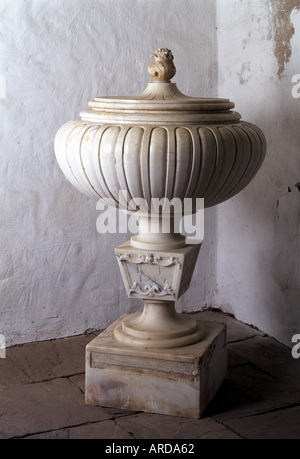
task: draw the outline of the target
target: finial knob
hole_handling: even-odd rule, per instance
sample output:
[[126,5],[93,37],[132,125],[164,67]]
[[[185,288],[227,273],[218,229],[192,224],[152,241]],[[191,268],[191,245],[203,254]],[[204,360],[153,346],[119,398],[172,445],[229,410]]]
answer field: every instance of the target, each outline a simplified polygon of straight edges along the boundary
[[175,75],[176,71],[175,66],[173,62],[173,56],[171,50],[164,48],[158,48],[155,53],[151,54],[150,58],[154,58],[154,62],[148,66],[148,72],[153,79],[158,82],[167,82]]

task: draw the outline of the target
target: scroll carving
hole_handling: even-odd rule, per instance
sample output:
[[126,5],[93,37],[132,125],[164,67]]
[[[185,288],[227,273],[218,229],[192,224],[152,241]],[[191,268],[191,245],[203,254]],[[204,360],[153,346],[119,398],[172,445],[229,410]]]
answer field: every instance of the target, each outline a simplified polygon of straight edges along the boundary
[[138,254],[131,254],[127,252],[123,254],[120,254],[118,257],[120,262],[122,262],[127,261],[136,264],[146,263],[151,264],[155,264],[166,267],[176,264],[180,270],[181,264],[179,259],[172,256],[168,256],[164,257],[159,255],[153,255],[152,253]]
[[172,288],[166,283],[162,286],[161,286],[157,284],[140,283],[134,282],[132,286],[129,291],[130,296],[131,295],[135,293],[145,296],[153,297],[156,296],[160,297],[163,296],[167,296],[169,295],[173,297],[175,296],[175,294]]

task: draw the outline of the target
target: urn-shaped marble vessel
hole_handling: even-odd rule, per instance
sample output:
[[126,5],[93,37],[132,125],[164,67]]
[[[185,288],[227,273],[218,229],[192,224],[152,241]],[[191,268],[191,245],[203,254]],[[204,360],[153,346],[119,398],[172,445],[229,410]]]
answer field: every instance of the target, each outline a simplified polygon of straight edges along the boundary
[[[59,129],[55,139],[55,151],[58,162],[63,172],[70,182],[80,191],[95,199],[108,198],[108,203],[113,203],[118,207],[128,209],[128,202],[133,203],[136,199],[138,209],[142,197],[151,207],[151,198],[180,198],[204,198],[205,207],[216,205],[232,197],[244,188],[252,179],[259,169],[264,158],[266,149],[265,137],[258,127],[241,119],[240,114],[232,110],[235,105],[227,99],[195,97],[190,97],[184,94],[169,79],[176,73],[171,50],[159,49],[152,56],[155,60],[148,70],[154,79],[140,95],[123,97],[97,97],[88,104],[90,108],[81,112],[79,118],[68,122]],[[128,201],[120,201],[120,190],[127,192]],[[132,211],[137,209],[133,206]]]
[[[165,48],[159,48],[151,57],[154,61],[147,69],[153,80],[139,96],[97,97],[88,104],[90,108],[81,112],[80,117],[65,124],[58,130],[55,140],[55,150],[57,161],[68,180],[80,191],[97,200],[101,198],[105,203],[139,215],[139,233],[131,238],[130,246],[146,251],[139,256],[149,259],[148,252],[155,250],[174,250],[186,247],[185,240],[174,223],[169,225],[169,232],[159,229],[155,231],[149,223],[149,215],[158,220],[158,229],[164,219],[164,210],[154,216],[153,205],[154,198],[160,201],[165,198],[170,202],[183,202],[189,197],[192,212],[196,210],[196,198],[204,198],[204,208],[216,205],[234,196],[250,182],[261,166],[266,150],[265,136],[258,127],[241,119],[241,115],[233,110],[234,104],[227,99],[196,97],[190,97],[182,93],[170,80],[176,73],[172,52]],[[162,276],[166,283],[139,281],[129,275],[124,262],[136,259],[137,253],[128,253],[128,246],[122,250],[116,250],[128,295],[134,298],[174,301],[187,289],[192,273],[190,268],[188,279],[183,275],[184,285],[170,285],[166,275]],[[158,258],[150,253],[152,258],[161,269],[167,267],[169,255],[179,261],[178,255],[167,254],[163,261],[157,262]],[[196,260],[189,255],[188,262],[193,268]],[[172,220],[174,206],[166,209],[172,215],[166,215]],[[141,267],[141,263],[135,263],[135,267]],[[177,267],[184,264],[178,261]],[[174,262],[168,264],[174,268]],[[199,254],[194,250],[195,257]]]
[[[153,199],[183,202],[189,197],[191,212],[196,211],[196,198],[204,198],[204,208],[216,205],[234,196],[250,182],[261,166],[266,150],[265,136],[258,127],[241,119],[240,114],[232,110],[235,105],[227,99],[185,96],[170,80],[176,73],[172,52],[163,47],[150,56],[155,61],[147,68],[153,80],[139,96],[97,97],[89,103],[90,108],[81,112],[79,118],[66,123],[58,131],[55,140],[55,153],[61,169],[69,181],[80,191],[97,200],[101,199],[109,204],[138,215],[139,221],[139,233],[131,238],[130,246],[145,250],[173,250],[186,247],[185,240],[173,223],[168,226],[169,232],[161,230],[165,207],[153,216]],[[128,269],[124,269],[124,261],[136,258],[136,254],[124,252],[116,251],[128,295],[148,300],[150,296],[155,300],[163,299],[173,301],[183,290],[180,285],[175,288],[162,276],[166,283],[146,283],[130,277]],[[158,230],[154,231],[148,221],[152,209],[152,219],[158,219]],[[160,262],[151,254],[157,265],[168,265],[168,255]],[[167,217],[171,219],[175,209],[169,205]],[[189,264],[194,267],[195,261],[189,258]],[[140,257],[149,257],[146,252]],[[170,256],[178,260],[178,255]],[[185,287],[188,283],[184,275]],[[192,273],[189,269],[189,281]],[[142,263],[134,263],[138,267]]]
[[[223,380],[224,371],[213,384],[208,378],[226,364],[224,334],[218,328],[217,332],[186,315],[176,313],[174,303],[188,289],[201,244],[188,244],[175,225],[176,205],[189,200],[191,213],[197,211],[197,199],[204,198],[204,208],[217,205],[236,195],[252,180],[263,162],[266,151],[265,137],[258,127],[241,119],[240,114],[233,110],[234,104],[229,99],[192,97],[183,94],[171,80],[176,72],[172,52],[164,47],[150,55],[154,60],[147,69],[153,80],[138,96],[96,97],[88,104],[90,108],[82,111],[77,119],[67,122],[58,131],[55,140],[55,156],[64,175],[78,190],[95,199],[137,215],[139,222],[139,233],[115,250],[128,297],[144,300],[144,311],[140,314],[129,314],[116,324],[103,341],[92,344],[87,351],[87,402],[92,403],[194,417],[201,413]],[[191,370],[191,386],[184,386],[184,391],[196,387],[195,378],[202,382],[197,394],[188,398],[192,405],[200,394],[206,400],[194,411],[188,412],[181,406],[173,407],[174,401],[164,402],[162,396],[153,408],[151,404],[157,395],[151,390],[161,376],[159,368],[149,380],[149,367],[142,369],[140,363],[134,363],[131,377],[127,365],[122,379],[120,367],[122,359],[126,354],[132,363],[132,349],[150,352],[142,355],[149,362],[151,351],[155,353],[155,363],[164,358],[173,365],[176,359],[189,365],[198,354],[205,362],[201,365],[207,370]],[[109,375],[115,374],[114,385],[123,384],[121,394],[119,388],[108,398],[98,379],[108,377],[104,369],[108,365],[102,362],[103,353],[109,355],[115,361]],[[138,379],[135,384],[136,367],[140,374],[145,374],[143,402],[136,395],[142,390]],[[173,202],[174,206],[153,208],[153,199]],[[158,358],[157,350],[172,349],[175,354],[162,354]],[[171,221],[166,233],[164,223],[167,217]],[[222,335],[223,344],[216,344],[216,338]],[[177,350],[182,348],[188,351],[179,356]],[[145,402],[150,393],[152,402]],[[149,224],[151,219],[156,225]],[[124,382],[128,376],[128,385]]]

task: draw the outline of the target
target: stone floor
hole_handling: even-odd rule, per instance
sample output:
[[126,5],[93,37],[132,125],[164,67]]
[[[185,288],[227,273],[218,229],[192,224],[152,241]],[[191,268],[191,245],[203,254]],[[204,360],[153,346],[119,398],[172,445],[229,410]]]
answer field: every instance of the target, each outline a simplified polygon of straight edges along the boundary
[[120,440],[147,439],[167,440],[176,439],[259,439],[300,439],[300,359],[294,359],[291,354],[291,350],[273,339],[227,315],[217,312],[208,311],[193,314],[198,319],[221,321],[227,323],[228,351],[228,374],[224,383],[205,413],[202,419],[196,420],[100,407],[86,406],[84,400],[84,350],[86,345],[96,334],[85,335],[12,347],[6,350],[6,358],[0,359],[0,439],[16,438],[45,439],[111,439]]

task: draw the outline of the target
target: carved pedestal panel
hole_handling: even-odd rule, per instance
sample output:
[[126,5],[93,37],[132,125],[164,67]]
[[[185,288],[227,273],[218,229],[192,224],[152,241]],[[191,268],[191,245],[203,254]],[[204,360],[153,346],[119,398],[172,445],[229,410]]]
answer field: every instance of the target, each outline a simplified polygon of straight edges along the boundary
[[122,276],[128,296],[132,298],[136,298],[146,300],[159,300],[174,301],[178,299],[189,287],[201,244],[188,245],[175,251],[154,251],[150,252],[132,247],[129,241],[116,248],[115,250]]
[[146,349],[157,348],[165,349],[188,345],[200,340],[204,333],[204,329],[194,319],[183,314],[176,314],[174,303],[189,287],[201,244],[191,245],[167,251],[148,251],[132,247],[130,241],[115,249],[126,290],[129,297],[144,300],[144,311],[140,314],[132,314],[127,317],[115,328],[114,336],[120,343]]

